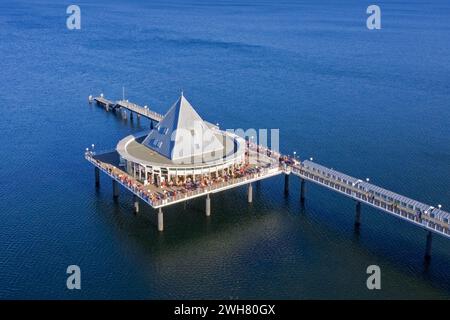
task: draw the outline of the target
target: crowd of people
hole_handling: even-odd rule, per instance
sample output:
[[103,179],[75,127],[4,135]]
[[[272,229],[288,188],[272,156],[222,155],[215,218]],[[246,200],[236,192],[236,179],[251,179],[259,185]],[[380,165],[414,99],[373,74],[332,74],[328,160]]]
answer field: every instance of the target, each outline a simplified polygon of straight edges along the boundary
[[207,175],[199,176],[186,176],[188,177],[179,176],[174,179],[167,179],[160,182],[159,185],[153,185],[157,188],[151,188],[152,183],[149,180],[142,183],[127,173],[112,165],[98,160],[87,154],[88,158],[99,167],[106,171],[112,176],[152,205],[158,205],[162,203],[175,200],[202,192],[209,188],[210,189],[218,188],[228,183],[236,183],[246,179],[254,178],[266,172],[272,168],[278,166],[278,162],[268,163],[258,166],[251,165],[247,163],[222,171],[218,174]]

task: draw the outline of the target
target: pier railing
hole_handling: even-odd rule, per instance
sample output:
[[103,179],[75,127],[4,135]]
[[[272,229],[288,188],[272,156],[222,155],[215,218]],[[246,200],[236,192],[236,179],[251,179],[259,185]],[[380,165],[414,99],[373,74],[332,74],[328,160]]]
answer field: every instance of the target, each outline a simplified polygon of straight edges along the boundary
[[288,161],[281,161],[281,166],[285,174],[293,174],[306,180],[325,187],[355,200],[373,207],[424,228],[428,230],[445,236],[450,238],[450,213],[434,207],[381,188],[377,186],[361,180],[311,162],[312,161],[301,161],[272,151],[266,147],[250,143],[248,148],[253,152],[263,154],[267,156],[267,152],[271,152],[271,156],[275,159],[287,159]]
[[118,101],[117,102],[117,106],[124,108],[125,108],[140,115],[158,122],[162,121],[163,115],[160,114],[147,108],[140,106],[134,103],[129,102],[125,100],[120,100]]
[[101,95],[102,96],[92,98],[92,96],[89,97],[89,102],[93,101],[109,110],[110,108],[114,110],[117,109],[123,108],[142,116],[157,122],[161,121],[164,116],[146,107],[143,107],[134,103],[124,100],[113,101],[105,98]]
[[[402,205],[400,201],[396,201],[394,197],[390,200],[380,194],[379,196],[369,191],[365,191],[358,188],[358,184],[355,185],[344,182],[332,177],[310,169],[302,163],[295,165],[291,165],[291,172],[295,175],[320,185],[358,201],[403,219],[432,231],[439,233],[447,237],[450,237],[449,223],[431,216],[433,207],[422,203],[416,202],[422,209],[409,207]],[[437,210],[442,212],[442,216],[449,215],[441,210]],[[404,196],[397,195],[399,198]],[[377,188],[377,186],[371,185]]]
[[[165,195],[160,192],[153,191],[146,188],[147,186],[137,180],[127,173],[112,165],[103,162],[94,158],[95,154],[89,151],[85,153],[85,158],[95,166],[99,168],[103,172],[119,183],[124,187],[140,198],[145,202],[154,208],[162,207],[206,195],[206,194],[219,192],[242,185],[283,173],[283,169],[276,164],[273,164],[266,168],[260,168],[258,172],[254,173],[248,173],[241,177],[232,177],[225,181],[219,182],[215,182],[210,185],[203,187],[198,187],[194,190],[183,189],[183,191],[175,189],[175,195]],[[157,193],[160,199],[152,199],[152,195]],[[174,190],[170,187],[166,189],[173,194]]]

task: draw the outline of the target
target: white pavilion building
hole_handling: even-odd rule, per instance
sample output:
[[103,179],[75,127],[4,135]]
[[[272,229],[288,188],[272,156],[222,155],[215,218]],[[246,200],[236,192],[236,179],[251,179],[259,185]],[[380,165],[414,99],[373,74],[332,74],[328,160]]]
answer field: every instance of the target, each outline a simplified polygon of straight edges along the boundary
[[205,175],[216,177],[245,164],[245,140],[233,133],[221,130],[216,126],[203,120],[182,94],[179,98],[166,113],[163,118],[153,129],[125,137],[118,144],[116,149],[120,156],[121,165],[125,167],[127,172],[141,182],[159,185],[165,181],[182,181],[189,177],[194,180]]

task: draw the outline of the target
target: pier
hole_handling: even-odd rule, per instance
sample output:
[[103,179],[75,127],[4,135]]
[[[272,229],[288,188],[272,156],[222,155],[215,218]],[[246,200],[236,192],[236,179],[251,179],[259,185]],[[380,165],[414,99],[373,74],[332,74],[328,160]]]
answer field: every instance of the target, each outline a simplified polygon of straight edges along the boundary
[[[247,186],[248,204],[253,202],[253,188],[252,183],[279,175],[284,174],[284,193],[289,194],[289,176],[294,176],[300,178],[300,189],[299,200],[303,205],[306,199],[306,189],[307,183],[313,183],[345,196],[355,201],[355,228],[361,226],[362,204],[372,207],[427,231],[426,240],[425,260],[429,261],[431,257],[432,235],[437,234],[450,240],[450,213],[441,209],[440,205],[435,207],[404,196],[370,183],[324,166],[310,160],[302,160],[284,155],[247,141],[247,151],[257,154],[258,162],[252,166],[246,166],[242,174],[190,190],[175,186],[163,187],[150,183],[142,183],[139,179],[141,172],[137,175],[133,168],[133,174],[128,173],[117,149],[100,152],[86,150],[85,157],[95,168],[95,186],[100,187],[99,172],[106,174],[113,182],[113,198],[119,197],[118,184],[133,194],[133,205],[135,213],[139,212],[139,199],[157,211],[158,230],[162,232],[164,228],[163,217],[163,208],[172,205],[201,197],[205,197],[205,215],[209,217],[213,212],[211,205],[211,197],[216,193],[242,186]],[[164,116],[148,109],[127,101],[121,100],[114,102],[101,96],[93,98],[89,96],[89,101],[94,102],[103,107],[112,109],[123,108],[130,112],[147,118],[157,123],[163,120]],[[219,177],[219,171],[216,167],[215,175]],[[215,131],[217,127],[208,123]],[[204,172],[197,174],[203,177]],[[145,177],[150,173],[145,172]],[[151,175],[153,182],[153,171]]]
[[116,111],[123,111],[127,110],[130,114],[130,118],[133,118],[133,114],[135,114],[139,117],[141,116],[156,122],[160,122],[164,116],[152,110],[145,106],[143,107],[134,103],[132,103],[127,100],[120,100],[114,101],[104,98],[102,93],[102,95],[95,97],[90,96],[89,101],[90,103],[94,102],[98,105],[104,107],[108,112],[109,110]]

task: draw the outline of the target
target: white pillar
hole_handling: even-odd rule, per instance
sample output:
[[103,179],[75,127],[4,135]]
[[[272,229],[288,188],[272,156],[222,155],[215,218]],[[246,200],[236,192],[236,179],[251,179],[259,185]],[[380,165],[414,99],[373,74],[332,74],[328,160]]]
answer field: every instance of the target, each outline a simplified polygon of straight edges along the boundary
[[306,183],[305,179],[301,179],[300,195],[300,199],[301,203],[304,203],[305,201],[305,192],[306,186],[305,182]]
[[206,216],[210,216],[211,212],[211,209],[210,196],[208,192],[206,199]]
[[135,195],[133,195],[133,199],[134,213],[138,213],[139,211],[139,198]]
[[289,175],[287,174],[285,174],[284,190],[284,193],[287,194],[289,193]]
[[431,256],[432,242],[432,232],[430,231],[429,230],[427,235],[426,242],[426,248],[425,257],[425,261],[428,262],[431,260]]
[[100,172],[98,167],[95,167],[95,186],[98,188],[100,185]]
[[248,203],[252,203],[252,198],[253,190],[252,185],[253,184],[249,183],[248,188]]
[[356,211],[355,222],[355,226],[358,227],[360,226],[361,208],[361,202],[359,201],[357,201],[356,206]]
[[113,185],[113,197],[116,198],[119,196],[119,188],[118,183],[117,181],[113,179],[112,181]]
[[163,219],[163,215],[162,208],[159,208],[158,211],[158,231],[162,232],[164,228]]

